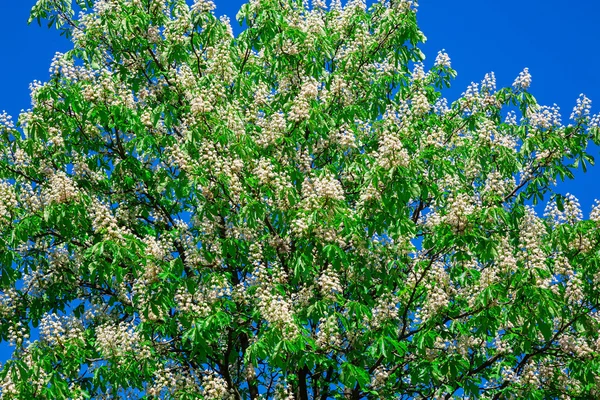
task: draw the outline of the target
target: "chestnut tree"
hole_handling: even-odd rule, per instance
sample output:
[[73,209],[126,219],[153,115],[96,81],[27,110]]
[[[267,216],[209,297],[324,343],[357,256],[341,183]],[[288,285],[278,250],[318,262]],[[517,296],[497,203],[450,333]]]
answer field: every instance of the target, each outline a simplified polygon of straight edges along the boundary
[[[251,0],[236,15],[244,30],[235,37],[227,17],[216,18],[211,0],[77,0],[38,0],[30,19],[50,22],[73,40],[72,51],[54,56],[48,82],[31,84],[32,108],[20,114],[17,125],[4,113],[0,120],[0,340],[10,342],[15,352],[0,366],[0,399],[107,399],[111,398],[324,400],[329,399],[508,399],[595,398],[600,384],[600,205],[585,220],[576,197],[556,191],[555,181],[573,178],[573,170],[594,163],[587,143],[600,143],[599,117],[590,115],[590,100],[582,95],[564,126],[558,108],[539,105],[529,91],[531,76],[525,68],[511,87],[497,88],[493,72],[468,87],[461,98],[449,104],[442,94],[456,74],[443,50],[427,68],[418,45],[426,39],[417,24],[416,1],[380,0],[367,8],[364,0],[337,1]],[[542,201],[547,205],[544,214],[532,206]]]

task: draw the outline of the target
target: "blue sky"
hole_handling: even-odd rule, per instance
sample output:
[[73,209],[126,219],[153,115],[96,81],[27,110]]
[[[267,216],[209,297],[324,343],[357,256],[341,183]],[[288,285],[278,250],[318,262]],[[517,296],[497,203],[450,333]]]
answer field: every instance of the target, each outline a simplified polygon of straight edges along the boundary
[[[426,66],[431,66],[438,50],[446,49],[459,75],[446,95],[451,100],[457,99],[471,81],[480,81],[487,72],[494,71],[500,87],[510,85],[523,67],[529,67],[533,80],[531,91],[542,105],[558,104],[562,111],[563,123],[567,123],[572,108],[579,94],[584,92],[592,101],[592,113],[600,113],[600,79],[597,72],[600,61],[600,24],[596,24],[600,11],[600,2],[589,0],[572,0],[568,2],[556,0],[508,0],[500,1],[464,0],[457,2],[441,0],[421,1],[418,15],[419,25],[429,40],[422,48],[427,57]],[[70,48],[70,42],[59,36],[57,32],[34,24],[27,26],[29,11],[35,1],[29,0],[10,1],[0,0],[0,47],[2,54],[0,65],[0,112],[5,109],[16,120],[20,110],[30,108],[28,84],[35,79],[46,81],[51,60],[56,51],[64,52]],[[600,197],[600,166],[590,168],[587,174],[577,173],[575,181],[559,184],[559,189],[563,194],[569,192],[579,197],[586,219],[594,199]],[[216,0],[216,15],[229,15],[233,21],[242,0]],[[6,348],[0,345],[0,361],[7,358]],[[592,154],[600,161],[600,151],[595,147]],[[234,20],[234,31],[240,32]]]

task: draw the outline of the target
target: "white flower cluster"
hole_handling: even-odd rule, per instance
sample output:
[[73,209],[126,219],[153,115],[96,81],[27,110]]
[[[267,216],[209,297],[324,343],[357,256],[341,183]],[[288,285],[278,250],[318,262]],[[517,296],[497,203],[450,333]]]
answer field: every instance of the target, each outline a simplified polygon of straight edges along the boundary
[[503,382],[514,383],[518,383],[520,380],[520,378],[513,369],[505,367],[504,366],[501,370],[501,374],[502,380]]
[[256,139],[257,144],[262,147],[266,147],[277,142],[278,139],[282,137],[286,129],[287,122],[283,113],[277,112],[272,115],[268,118],[258,118],[257,124],[261,129],[259,135]]
[[329,101],[334,97],[338,99],[344,107],[352,103],[353,97],[352,92],[349,87],[349,84],[345,77],[344,77],[337,74],[332,77],[329,91],[325,92],[323,95],[325,101]]
[[54,127],[50,127],[49,129],[48,127],[48,146],[61,147],[65,144],[64,137],[63,139],[62,133],[60,130]]
[[371,387],[376,390],[379,390],[383,388],[388,380],[390,372],[384,367],[380,365],[375,370],[371,378]]
[[[269,104],[273,99],[273,94],[269,86],[265,83],[260,83],[256,85],[254,96],[254,102],[253,106],[256,106],[255,110],[258,112],[260,108],[259,107]],[[262,115],[264,118],[264,113]]]
[[234,133],[236,137],[240,138],[245,135],[245,123],[243,119],[244,114],[240,107],[238,102],[233,101],[229,101],[226,107],[219,107],[219,117],[224,121],[224,125],[233,133]]
[[164,239],[160,240],[152,236],[148,235],[144,237],[143,242],[146,246],[145,250],[146,254],[158,260],[166,260],[167,256],[169,252],[169,247],[168,243]]
[[245,369],[245,376],[246,380],[250,381],[254,381],[256,378],[256,372],[254,366],[251,362],[250,362],[246,364]]
[[280,47],[276,49],[276,53],[280,54],[291,55],[295,55],[299,54],[300,50],[297,42],[293,42],[295,41],[291,39],[286,39],[286,40],[282,42]]
[[531,361],[526,364],[521,373],[520,378],[520,383],[534,387],[538,387],[540,384],[539,368],[538,370],[537,366]]
[[279,294],[273,294],[269,287],[265,285],[259,288],[257,295],[259,308],[264,319],[271,324],[277,329],[281,331],[284,340],[293,340],[299,335],[300,331],[293,318],[292,307],[292,303],[284,298]]
[[496,259],[496,262],[499,272],[509,273],[515,270],[517,266],[517,259],[514,254],[513,247],[510,243],[509,238],[503,235],[498,241],[498,246],[497,251],[498,255]]
[[2,113],[0,113],[0,127],[4,127],[10,129],[14,129],[15,126],[11,116],[6,113],[6,111],[2,111]]
[[196,115],[200,115],[206,113],[208,113],[214,110],[214,105],[216,97],[212,91],[202,90],[199,95],[192,98],[190,102],[191,112]]
[[320,207],[322,200],[343,201],[345,198],[344,191],[339,180],[338,180],[331,174],[324,174],[324,175],[310,179],[306,177],[302,186],[302,192],[307,208],[311,209]]
[[[200,156],[201,166],[208,169],[213,170],[215,175],[219,175],[225,173],[230,170],[225,164],[224,158],[219,155],[226,153],[228,149],[219,143],[209,142],[202,143],[206,145],[201,146],[200,151]],[[209,191],[206,192],[205,197],[210,195]]]
[[588,236],[582,235],[580,234],[573,238],[570,244],[571,247],[583,253],[588,253],[596,249],[595,241],[594,241]]
[[171,18],[167,19],[164,24],[164,28],[163,32],[166,42],[177,44],[183,44],[189,40],[189,33],[193,27],[193,23],[191,18],[189,6],[184,2],[179,2],[174,4],[170,10]]
[[289,113],[289,119],[297,123],[310,117],[310,101],[315,100],[318,95],[318,82],[313,77],[306,79],[302,85],[300,92],[294,102]]
[[483,290],[494,284],[498,282],[500,278],[498,275],[499,271],[495,266],[491,266],[485,268],[481,270],[481,274],[479,280],[479,290]]
[[40,365],[33,360],[32,352],[25,348],[20,358],[25,368],[19,368],[13,363],[12,368],[6,368],[7,374],[0,382],[0,399],[4,400],[21,399],[23,394],[17,389],[17,385],[25,383],[33,386],[34,393],[40,393],[43,388],[47,387],[50,376]]
[[37,95],[39,91],[43,86],[44,85],[40,82],[41,81],[35,80],[29,84],[30,95],[31,99],[31,103],[34,108],[37,104]]
[[359,210],[363,210],[366,203],[367,203],[373,200],[377,200],[381,198],[381,194],[375,187],[371,181],[369,184],[361,189],[360,197],[355,209]]
[[215,5],[213,1],[211,0],[194,0],[194,2],[192,6],[191,7],[191,11],[194,13],[199,13],[210,12],[215,9]]
[[497,127],[495,123],[489,119],[484,119],[478,126],[474,133],[474,136],[485,145],[491,143],[493,139],[498,133]]
[[[38,114],[34,114],[31,109],[27,109],[29,110],[21,110],[21,111],[18,118],[19,118],[19,122],[23,128],[26,128],[37,122],[41,122],[41,118]],[[25,131],[25,137],[27,137],[27,133]]]
[[278,175],[273,164],[268,159],[263,157],[259,160],[258,164],[254,170],[254,173],[257,177],[259,181],[262,185],[269,185],[274,183]]
[[481,81],[480,100],[482,107],[501,107],[500,100],[495,96],[496,86],[496,80],[494,72],[491,72],[486,74],[482,82]]
[[[335,227],[327,226],[327,224],[322,224],[316,223],[314,225],[314,229],[312,233],[314,237],[323,243],[332,243],[336,244],[341,248],[347,247],[347,242],[342,233],[343,225],[336,229]],[[298,220],[294,222],[298,223]]]
[[0,296],[0,318],[7,317],[15,310],[19,300],[19,294],[13,287],[8,289],[1,289]]
[[591,108],[591,100],[584,95],[585,94],[581,94],[577,100],[576,105],[573,109],[569,119],[576,120],[582,120],[586,121],[589,119]]
[[557,224],[573,224],[581,220],[583,216],[578,199],[570,193],[567,193],[563,200],[563,211],[559,211],[556,200],[549,202],[546,207],[544,213],[544,217],[549,217],[552,223]]
[[218,76],[224,84],[229,84],[232,82],[236,72],[232,59],[229,40],[225,39],[218,43],[213,47],[210,46],[206,48],[206,55],[208,62],[207,68],[205,73],[210,76],[211,75]]
[[516,184],[515,178],[511,176],[511,177],[507,179],[503,177],[499,171],[493,171],[488,174],[482,193],[485,194],[489,194],[499,196],[504,196],[511,192],[515,188]]
[[145,35],[145,36],[148,40],[151,43],[159,43],[162,39],[159,28],[156,26],[149,26]]
[[190,172],[194,165],[192,158],[187,153],[181,143],[176,143],[171,146],[165,147],[165,154],[167,157],[167,161],[170,165],[169,166],[173,165],[177,167],[183,171]]
[[590,220],[596,222],[597,224],[600,223],[600,200],[596,199],[593,206],[591,211],[589,217]]
[[139,311],[140,309],[139,317],[142,323],[149,322],[163,321],[167,318],[168,310],[162,305],[156,305],[156,303],[152,306],[152,296],[154,292],[149,284],[152,281],[147,281],[147,276],[155,273],[151,270],[157,267],[151,266],[150,270],[145,271],[145,277],[140,279],[134,279],[133,286],[130,291],[125,285],[122,285],[118,294],[119,301],[120,301],[126,304],[134,304]]
[[451,64],[449,55],[446,53],[444,49],[441,49],[443,50],[439,51],[436,57],[434,65],[436,67],[447,68],[451,68]]
[[559,275],[561,275],[568,276],[573,274],[573,269],[567,257],[566,257],[562,254],[558,254],[555,256],[554,269],[554,274],[558,276]]
[[149,385],[147,391],[148,395],[162,399],[167,397],[170,398],[178,398],[179,392],[182,391],[186,393],[197,393],[199,389],[195,379],[189,372],[188,370],[177,365],[170,365],[166,366],[162,365],[154,372],[154,379],[152,385]]
[[591,118],[589,122],[589,128],[592,129],[596,129],[600,128],[600,113],[596,114],[594,114]]
[[449,344],[448,348],[448,352],[456,353],[462,355],[463,357],[467,357],[467,355],[475,352],[479,352],[485,349],[487,342],[477,337],[471,335],[467,333],[463,334],[459,334],[455,340]]
[[94,78],[94,72],[90,70],[87,70],[83,67],[79,67],[75,66],[73,60],[69,60],[66,55],[59,52],[57,52],[53,58],[49,71],[51,75],[56,75],[61,74],[63,78],[72,81],[85,80],[89,80]]
[[93,103],[99,101],[101,97],[101,93],[98,89],[94,83],[87,83],[89,84],[84,84],[82,88],[82,95],[84,99],[85,100]]
[[23,274],[23,286],[27,291],[30,296],[42,296],[45,289],[56,281],[56,276],[55,271],[51,270],[47,271],[38,266],[38,269],[34,271],[32,270],[27,273]]
[[278,293],[273,293],[274,285],[287,281],[287,277],[285,273],[274,265],[269,270],[263,263],[257,262],[253,275],[253,279],[258,288],[256,292],[256,298],[262,317],[271,325],[281,332],[284,340],[291,340],[297,337],[300,331],[293,317],[293,303]]
[[19,148],[17,148],[14,152],[13,157],[13,161],[16,167],[17,166],[26,166],[30,164],[31,160],[29,156],[23,149]]
[[321,9],[324,10],[327,8],[326,4],[324,0],[312,0],[311,3],[312,9],[315,10]]
[[545,254],[542,250],[542,237],[545,233],[546,228],[543,222],[536,214],[533,208],[526,205],[525,214],[520,224],[520,237],[519,239],[522,250],[519,258],[524,261],[527,266],[532,269],[543,269],[545,266],[547,256]]
[[329,267],[323,271],[318,279],[318,283],[322,296],[326,299],[333,301],[336,299],[336,294],[342,294],[343,292],[339,277],[337,273],[333,268]]
[[220,279],[213,275],[209,284],[207,285],[201,285],[193,295],[187,290],[185,286],[178,289],[175,295],[175,301],[179,310],[183,312],[192,313],[200,317],[204,317],[210,314],[212,305],[216,303],[219,299],[230,296],[233,290],[230,286],[226,279]]
[[332,141],[338,144],[342,147],[347,148],[356,148],[357,146],[356,141],[356,137],[353,131],[346,126],[342,126],[333,136]]
[[504,354],[508,354],[512,352],[512,350],[509,343],[498,333],[494,339],[494,346],[497,352],[500,353]]
[[62,316],[52,313],[46,313],[42,318],[40,325],[40,340],[44,341],[53,346],[62,345],[68,342],[77,342],[82,343],[85,341],[84,332],[84,328],[81,321],[72,316]]
[[527,110],[527,116],[532,127],[542,129],[549,129],[553,127],[561,127],[561,121],[560,108],[555,104],[552,106],[543,106],[532,109],[531,108]]
[[[136,102],[131,89],[114,77],[115,73],[104,69],[98,78],[94,78],[94,84],[89,86],[87,95],[91,96],[90,101],[102,101],[107,103],[107,105],[118,106],[122,106],[134,110],[136,109]],[[87,96],[85,92],[83,96]]]
[[91,207],[88,211],[92,219],[92,227],[95,232],[103,232],[106,238],[113,240],[122,241],[127,230],[125,230],[118,226],[117,220],[108,207],[96,200],[94,200]]
[[517,138],[508,132],[496,131],[493,136],[491,143],[494,147],[495,146],[503,147],[512,151],[516,151],[517,145]]
[[496,90],[497,85],[496,84],[496,79],[495,74],[494,72],[490,72],[485,74],[484,78],[481,83],[481,90],[480,88],[481,93],[490,93]]
[[212,371],[204,371],[205,376],[202,380],[202,394],[204,399],[209,400],[227,400],[234,399],[235,397],[231,390],[228,387],[226,381],[214,372]]
[[479,84],[473,82],[467,87],[466,91],[462,93],[462,97],[457,101],[460,102],[462,110],[467,113],[473,113],[479,108],[480,98],[479,88]]
[[311,284],[312,285],[303,286],[295,293],[291,295],[293,305],[296,309],[300,309],[308,307],[312,303],[315,296],[316,290],[315,285]]
[[[319,39],[319,36],[322,35],[325,29],[325,24],[323,16],[323,13],[314,9],[306,13],[300,24],[300,28],[303,32],[307,34],[308,40],[308,46],[311,46],[310,42],[313,42]],[[322,3],[322,0],[317,0],[317,3]]]
[[412,99],[411,103],[412,107],[412,112],[417,116],[426,114],[430,111],[432,107],[428,99],[424,90],[419,90]]
[[377,299],[376,303],[372,310],[371,315],[369,322],[369,326],[374,329],[380,328],[383,324],[387,322],[397,320],[399,311],[398,306],[399,299],[395,296],[390,293],[386,293],[381,296]]
[[323,349],[328,350],[339,348],[342,344],[342,339],[340,334],[338,325],[336,317],[334,315],[330,315],[328,318],[323,317],[319,319],[318,330],[316,336],[316,342],[317,346]]
[[521,72],[520,72],[518,76],[513,83],[513,87],[517,90],[526,90],[530,87],[531,83],[531,79],[532,79],[528,68],[523,68],[525,69]]
[[141,356],[140,348],[141,350],[139,333],[135,331],[133,324],[125,322],[114,322],[110,321],[96,327],[96,346],[98,351],[106,358],[121,358],[129,354],[135,353]]
[[78,17],[78,21],[77,28],[72,30],[72,42],[81,48],[85,48],[87,45],[86,40],[87,36],[91,36],[90,32],[94,31],[98,31],[102,29],[102,22],[99,17],[96,13],[86,13],[80,10]]
[[16,323],[9,326],[8,331],[9,346],[15,346],[20,347],[24,345],[27,346],[30,335],[28,326],[24,325],[21,321],[17,321]]
[[97,15],[101,16],[112,11],[112,10],[120,8],[117,1],[113,0],[99,0],[94,3],[94,11]]
[[416,62],[414,66],[413,70],[411,74],[411,77],[413,81],[423,81],[427,78],[428,74],[425,72],[424,65],[422,62]]
[[575,337],[569,334],[562,334],[558,339],[558,343],[562,351],[568,354],[573,354],[579,358],[585,359],[593,355],[593,352],[598,351],[588,344],[584,338],[580,337]]
[[268,206],[274,204],[282,209],[288,209],[290,206],[288,194],[293,188],[291,179],[287,176],[285,171],[279,172],[275,170],[275,166],[267,158],[261,158],[254,169],[254,173],[258,178],[260,183],[272,189],[274,195],[265,200]]
[[140,118],[140,120],[145,127],[149,129],[152,129],[154,125],[152,119],[152,115],[148,110],[144,110],[141,115]]
[[426,321],[442,309],[448,306],[450,299],[450,293],[454,292],[450,285],[450,278],[442,262],[434,262],[428,272],[428,278],[425,283],[425,287],[427,288],[427,299],[419,313],[419,316],[422,321]]
[[390,60],[386,59],[381,62],[374,62],[371,67],[374,74],[374,79],[377,80],[384,79],[382,78],[393,76],[398,73],[397,69],[395,67],[394,63],[389,61]]
[[17,198],[14,187],[13,185],[6,181],[0,181],[0,223],[4,220],[10,219],[11,215],[11,209],[17,206]]
[[62,171],[55,171],[48,181],[48,186],[43,193],[44,202],[47,204],[54,203],[66,203],[77,198],[79,195],[79,190],[77,185],[72,178]]
[[440,207],[434,202],[431,208],[425,213],[421,215],[418,221],[419,224],[423,224],[426,227],[430,228],[434,228],[438,226],[444,222],[445,218],[441,213]]
[[449,110],[448,102],[447,98],[440,98],[434,103],[433,108],[435,113],[442,116],[446,114]]
[[396,167],[406,167],[409,165],[410,159],[408,152],[403,145],[398,134],[390,130],[386,129],[380,134],[378,151],[374,154],[378,165],[385,169],[390,169]]
[[583,283],[580,274],[570,274],[569,279],[566,286],[565,299],[574,304],[579,304],[584,298],[583,287]]
[[421,143],[425,146],[444,147],[445,143],[446,133],[441,129],[430,130],[426,136],[425,134],[424,142]]
[[277,384],[274,399],[277,400],[295,400],[295,396],[294,395],[291,387],[285,381]]
[[510,110],[506,115],[504,123],[511,126],[516,126],[517,124],[517,117],[516,113],[512,110]]
[[447,206],[448,204],[448,212],[444,217],[445,222],[453,227],[459,232],[465,229],[467,224],[467,218],[477,210],[477,205],[474,198],[466,193],[462,192],[460,193],[453,193],[449,196]]

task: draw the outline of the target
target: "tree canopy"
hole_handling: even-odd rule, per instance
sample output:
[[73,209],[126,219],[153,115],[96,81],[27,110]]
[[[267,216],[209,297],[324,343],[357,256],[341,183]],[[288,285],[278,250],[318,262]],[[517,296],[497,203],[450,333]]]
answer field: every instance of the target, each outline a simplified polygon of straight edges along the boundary
[[[211,0],[78,0],[78,16],[68,0],[38,0],[30,19],[50,22],[72,39],[73,49],[54,58],[47,83],[32,83],[32,108],[19,116],[16,126],[5,113],[0,118],[0,341],[10,342],[15,352],[0,368],[0,399],[107,399],[111,398],[324,400],[329,399],[446,399],[467,397],[485,399],[588,399],[600,396],[600,205],[585,220],[576,197],[555,190],[556,181],[573,178],[573,171],[594,163],[587,143],[600,143],[599,116],[590,116],[590,100],[581,95],[565,126],[558,108],[539,105],[529,91],[531,76],[525,68],[510,87],[498,88],[492,72],[450,104],[442,95],[456,73],[442,50],[427,69],[418,46],[425,38],[418,26],[416,1],[382,0],[367,8],[364,0],[337,1],[251,0],[236,16],[245,29],[235,37],[227,17],[216,18]],[[532,206],[547,201],[543,216]]]

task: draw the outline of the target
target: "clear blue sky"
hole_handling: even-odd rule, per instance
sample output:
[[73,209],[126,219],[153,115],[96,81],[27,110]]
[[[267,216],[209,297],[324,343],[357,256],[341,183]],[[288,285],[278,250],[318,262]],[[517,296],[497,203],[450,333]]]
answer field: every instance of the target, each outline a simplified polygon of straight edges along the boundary
[[[494,71],[500,87],[510,85],[523,67],[529,67],[533,80],[531,91],[542,105],[558,104],[561,108],[563,123],[567,123],[572,108],[579,94],[584,92],[592,101],[592,113],[600,113],[600,26],[597,22],[600,12],[600,2],[589,0],[509,0],[499,1],[465,0],[454,2],[443,0],[422,0],[417,17],[428,41],[422,48],[427,57],[426,66],[431,66],[438,50],[446,49],[458,74],[452,89],[446,93],[451,101],[459,96],[471,81],[480,81],[487,72]],[[0,111],[5,110],[16,119],[20,110],[30,108],[28,84],[35,79],[42,81],[48,80],[48,68],[55,52],[69,50],[70,43],[53,30],[26,23],[33,0],[0,0],[0,47],[2,54],[0,61]],[[587,174],[578,173],[575,182],[559,183],[559,190],[564,193],[569,192],[579,197],[586,219],[595,198],[600,198],[600,165],[590,169]],[[229,15],[237,33],[240,29],[234,19],[242,0],[216,0],[216,15]],[[8,357],[5,346],[0,345],[0,361]],[[594,154],[600,164],[600,151],[595,147]]]

